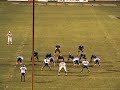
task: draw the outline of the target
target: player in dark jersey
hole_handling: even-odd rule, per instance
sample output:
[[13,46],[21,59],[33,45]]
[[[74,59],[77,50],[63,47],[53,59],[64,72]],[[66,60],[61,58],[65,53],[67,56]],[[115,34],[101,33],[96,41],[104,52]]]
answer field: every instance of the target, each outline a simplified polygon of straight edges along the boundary
[[57,61],[64,61],[64,59],[63,55],[59,55],[57,59]]
[[58,51],[60,53],[61,52],[60,49],[61,47],[58,43],[55,47],[55,55]]
[[51,53],[47,53],[45,57],[45,58],[49,58],[53,56],[52,55]]
[[97,57],[95,54],[92,54],[91,56],[91,60]]
[[91,63],[93,59],[97,58],[98,57],[94,54],[92,54],[90,60]]
[[50,57],[49,59],[51,64],[52,63],[53,63],[55,67],[55,61],[54,57]]
[[83,54],[84,50],[84,46],[82,45],[81,44],[78,48],[78,56],[81,51]]
[[73,60],[74,59],[74,55],[72,55],[69,51],[68,60],[72,59]]
[[86,56],[83,52],[80,56],[79,60],[83,59],[81,58],[86,59]]
[[[34,51],[34,60],[37,61],[35,60],[39,61],[38,54],[38,52],[36,51]],[[32,62],[32,58],[31,56],[31,60]]]
[[48,58],[50,63],[54,63],[54,67],[55,65],[55,60],[51,53],[47,53],[45,57],[46,58]]
[[36,59],[38,60],[39,59],[38,56],[38,52],[36,51],[34,51],[34,57],[38,58]]

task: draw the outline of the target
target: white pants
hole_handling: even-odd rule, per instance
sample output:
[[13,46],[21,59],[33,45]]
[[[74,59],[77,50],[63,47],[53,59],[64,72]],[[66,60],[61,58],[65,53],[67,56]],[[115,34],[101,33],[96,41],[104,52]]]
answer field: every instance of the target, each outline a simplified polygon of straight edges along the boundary
[[59,72],[60,72],[63,67],[66,73],[67,71],[66,66],[60,66],[59,69],[58,73]]
[[12,38],[8,38],[8,45],[9,43],[12,44]]

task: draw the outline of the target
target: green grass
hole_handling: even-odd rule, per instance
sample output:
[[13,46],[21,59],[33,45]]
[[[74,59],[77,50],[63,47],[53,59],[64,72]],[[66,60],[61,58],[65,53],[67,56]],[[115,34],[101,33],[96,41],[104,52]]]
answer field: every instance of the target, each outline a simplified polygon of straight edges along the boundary
[[[115,18],[120,16],[120,6],[117,2],[118,6],[78,6],[44,6],[36,5],[35,10],[35,50],[39,51],[39,56],[40,62],[35,66],[34,79],[34,86],[35,90],[120,90],[120,68],[119,70],[120,64],[120,24],[120,19]],[[32,5],[16,5],[9,2],[0,2],[0,67],[1,71],[0,78],[0,90],[31,90],[32,71],[30,59],[32,52]],[[85,52],[89,61],[92,53],[96,54],[100,57],[101,61],[101,67],[93,67],[93,63],[90,63],[90,69],[91,73],[87,73],[85,70],[81,75],[80,71],[82,66],[78,66],[74,67],[72,64],[72,61],[67,62],[67,56],[69,51],[70,52],[77,56],[77,49],[80,44],[83,44],[85,47]],[[52,71],[49,71],[46,67],[42,72],[40,69],[42,66],[42,62],[47,52],[51,52],[53,55],[55,46],[58,42],[61,46],[61,51],[64,56],[67,63],[68,76],[64,76],[64,74],[62,71],[61,76],[57,76],[58,66],[58,62],[55,67],[52,64]],[[16,58],[19,54],[23,55],[24,59],[24,63],[25,63],[28,69],[27,73],[26,82],[20,82],[19,66],[15,67]],[[6,35],[10,29],[13,34],[13,45],[7,45],[7,39]]]

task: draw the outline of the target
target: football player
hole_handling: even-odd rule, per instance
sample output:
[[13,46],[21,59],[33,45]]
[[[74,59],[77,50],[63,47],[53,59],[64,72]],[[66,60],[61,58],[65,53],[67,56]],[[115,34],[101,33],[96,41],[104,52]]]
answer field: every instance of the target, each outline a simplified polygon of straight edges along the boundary
[[85,67],[88,71],[89,73],[90,71],[88,67],[89,63],[86,59],[83,61],[82,62],[82,67],[81,74],[83,70]]
[[86,57],[85,53],[81,53],[80,58],[79,57],[80,61],[82,58],[85,59],[86,59]]
[[[36,51],[34,51],[34,61],[38,61],[39,63],[38,52]],[[32,58],[31,56],[31,60],[32,62]]]
[[55,61],[54,57],[50,57],[49,60],[49,62],[54,64],[55,67]]
[[18,56],[17,59],[16,65],[17,64],[18,66],[18,64],[22,65],[23,63],[23,57],[22,56]]
[[74,66],[78,64],[79,65],[80,65],[80,61],[79,58],[75,57],[73,60],[73,62]]
[[59,55],[57,59],[58,63],[60,61],[64,61],[64,59],[63,55]]
[[47,53],[45,57],[45,58],[49,58],[53,56],[52,55],[51,53]]
[[60,53],[61,52],[60,49],[61,47],[58,43],[55,47],[55,55],[58,51]]
[[8,46],[10,44],[12,44],[12,33],[9,31],[7,35],[8,39],[8,44],[7,42]]
[[25,65],[23,65],[20,67],[21,79],[21,83],[23,78],[24,78],[24,82],[25,82],[25,78],[27,69]]
[[96,67],[97,63],[100,67],[100,58],[96,57],[95,59],[94,57],[94,64]]
[[81,51],[83,54],[84,50],[84,46],[82,45],[81,44],[78,48],[78,56]]
[[72,59],[73,60],[74,59],[74,55],[72,55],[69,51],[68,60]]
[[59,74],[60,76],[60,72],[62,68],[65,70],[65,75],[67,75],[66,63],[63,61],[62,60],[59,64],[58,76]]
[[97,58],[98,57],[94,54],[92,54],[90,60],[91,63],[93,59]]
[[43,68],[47,66],[47,68],[48,66],[51,71],[50,61],[49,58],[45,58],[43,62],[43,66],[42,66],[41,70],[43,70]]
[[48,58],[50,63],[53,63],[55,67],[55,61],[54,56],[53,58],[51,53],[47,53],[45,57],[46,58]]

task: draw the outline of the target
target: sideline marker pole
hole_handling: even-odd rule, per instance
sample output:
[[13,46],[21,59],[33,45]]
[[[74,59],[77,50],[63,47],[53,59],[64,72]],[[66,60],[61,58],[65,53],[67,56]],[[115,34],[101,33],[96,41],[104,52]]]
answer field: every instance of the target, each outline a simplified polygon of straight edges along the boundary
[[32,1],[33,3],[32,7],[33,5],[33,22],[32,35],[32,90],[34,90],[34,17],[35,5],[35,0]]

